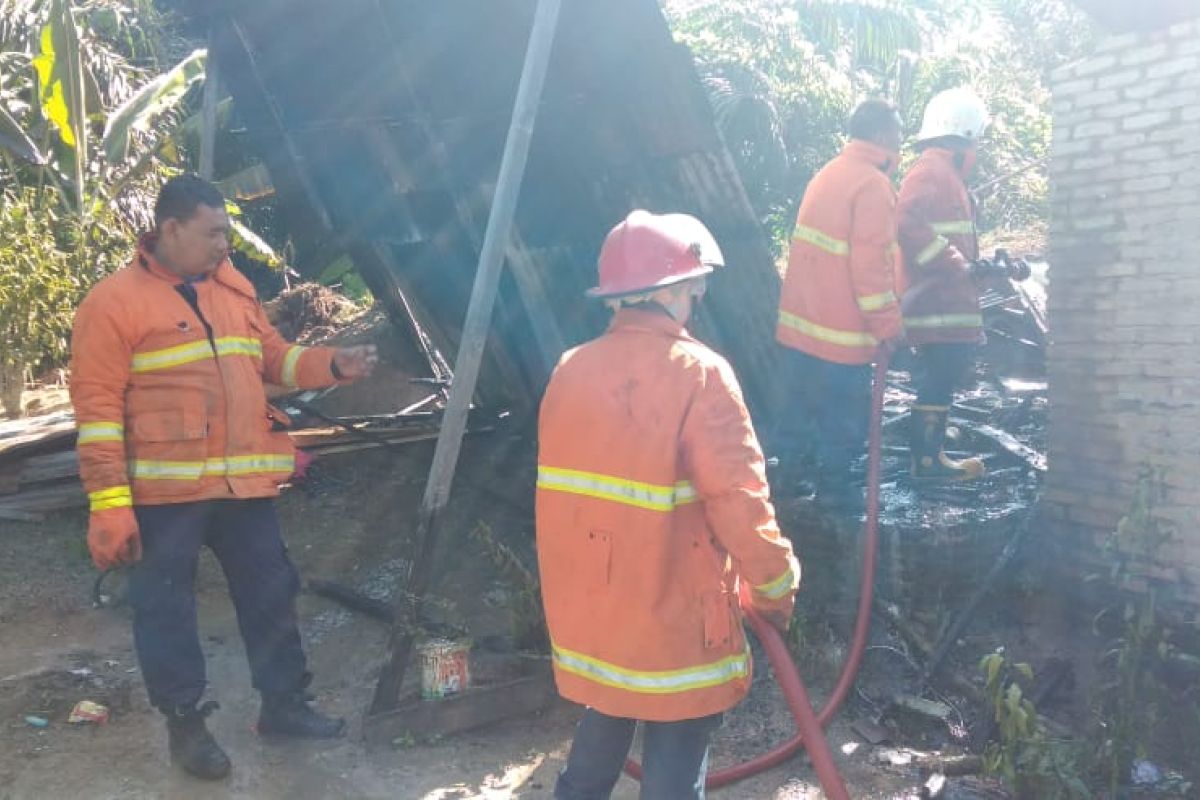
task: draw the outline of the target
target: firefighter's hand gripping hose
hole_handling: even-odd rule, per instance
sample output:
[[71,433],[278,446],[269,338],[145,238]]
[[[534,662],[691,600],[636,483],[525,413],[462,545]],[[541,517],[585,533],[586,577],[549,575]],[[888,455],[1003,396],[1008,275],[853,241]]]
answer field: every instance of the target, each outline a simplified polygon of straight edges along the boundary
[[[705,782],[708,789],[725,786],[777,766],[790,758],[802,747],[806,747],[825,795],[830,800],[849,800],[850,796],[838,771],[823,731],[846,697],[855,680],[866,645],[869,632],[877,554],[883,399],[890,353],[881,348],[874,370],[869,435],[865,532],[860,594],[850,651],[833,690],[819,713],[814,713],[808,694],[790,653],[781,635],[752,608],[746,596],[742,596],[743,608],[768,657],[774,674],[797,724],[797,731],[790,739],[752,760],[709,773]],[[626,772],[636,779],[641,779],[641,765],[631,760],[626,763]]]

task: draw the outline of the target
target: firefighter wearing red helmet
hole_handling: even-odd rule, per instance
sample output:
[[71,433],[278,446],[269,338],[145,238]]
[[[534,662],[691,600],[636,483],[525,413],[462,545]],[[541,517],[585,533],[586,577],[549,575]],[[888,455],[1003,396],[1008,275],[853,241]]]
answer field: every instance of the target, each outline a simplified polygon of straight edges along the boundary
[[639,721],[644,725],[642,798],[702,798],[709,739],[725,712],[739,702],[750,688],[751,666],[739,602],[739,582],[745,582],[754,605],[783,630],[787,627],[801,570],[788,541],[781,536],[769,497],[763,456],[734,374],[726,361],[688,334],[685,326],[710,274],[723,260],[715,239],[698,219],[684,214],[657,215],[635,210],[609,234],[600,253],[598,285],[589,292],[616,312],[606,334],[565,354],[551,377],[540,412],[536,521],[539,567],[557,687],[564,697],[587,707],[554,794],[560,800],[607,797],[618,779]]

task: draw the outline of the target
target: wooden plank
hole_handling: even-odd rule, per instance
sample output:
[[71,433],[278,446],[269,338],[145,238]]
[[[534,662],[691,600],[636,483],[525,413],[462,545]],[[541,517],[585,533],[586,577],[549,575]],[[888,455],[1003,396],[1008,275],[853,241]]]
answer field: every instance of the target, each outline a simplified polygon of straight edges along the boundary
[[546,669],[538,674],[488,687],[474,688],[458,696],[435,701],[418,700],[399,706],[392,710],[367,716],[363,724],[364,739],[370,744],[387,745],[399,740],[418,741],[441,737],[540,711],[554,703],[558,696],[552,674]]
[[33,513],[87,506],[87,498],[81,485],[75,480],[64,485],[33,489],[9,496],[0,502],[0,512],[16,512]]

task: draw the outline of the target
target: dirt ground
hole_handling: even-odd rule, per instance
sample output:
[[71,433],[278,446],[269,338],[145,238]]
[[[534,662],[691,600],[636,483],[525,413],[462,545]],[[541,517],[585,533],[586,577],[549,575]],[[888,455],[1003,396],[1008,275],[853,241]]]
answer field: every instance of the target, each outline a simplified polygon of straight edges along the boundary
[[[0,523],[0,799],[65,797],[176,798],[548,798],[567,751],[579,709],[564,703],[542,714],[429,743],[369,748],[360,739],[361,722],[387,642],[384,625],[306,592],[299,604],[320,706],[350,719],[350,736],[332,744],[264,742],[251,730],[257,710],[231,605],[216,562],[206,555],[197,582],[211,697],[222,705],[210,722],[235,763],[232,778],[214,786],[197,783],[169,767],[162,722],[146,700],[137,670],[119,574],[104,581],[109,607],[93,608],[92,585],[96,577],[83,545],[84,513],[61,514],[39,524]],[[290,549],[304,579],[335,579],[383,599],[395,591],[432,447],[416,444],[403,453],[373,451],[331,456],[318,462],[311,487],[288,491],[279,503]],[[521,556],[531,557],[531,498],[496,491],[496,462],[489,456],[508,434],[499,433],[468,442],[441,553],[437,612],[451,621],[467,621],[475,637],[502,636],[510,629],[513,587],[477,550],[465,533],[481,518]],[[743,759],[786,737],[792,726],[767,669],[760,666],[752,697],[730,716],[713,744],[715,767]],[[855,697],[830,730],[830,739],[855,798],[914,798],[921,779],[910,768],[879,767],[848,724],[868,707]],[[711,793],[715,798],[821,798],[806,757],[800,756],[757,778]],[[816,702],[823,700],[844,650],[833,636],[813,643],[804,670]],[[75,701],[92,699],[110,706],[113,719],[105,726],[71,725],[65,720]],[[886,652],[868,656],[868,668],[893,673]],[[636,784],[623,778],[614,797],[636,798]],[[33,727],[25,716],[45,717],[49,727]],[[519,469],[504,479],[524,481]]]

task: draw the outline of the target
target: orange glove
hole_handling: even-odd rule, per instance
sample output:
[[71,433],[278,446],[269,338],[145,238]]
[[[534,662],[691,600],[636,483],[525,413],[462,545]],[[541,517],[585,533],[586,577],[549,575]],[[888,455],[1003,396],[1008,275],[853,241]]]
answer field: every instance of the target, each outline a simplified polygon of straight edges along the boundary
[[131,564],[141,559],[142,549],[138,525],[133,509],[129,507],[118,507],[91,512],[87,536],[88,546],[94,562],[98,569],[107,570],[125,564]]

